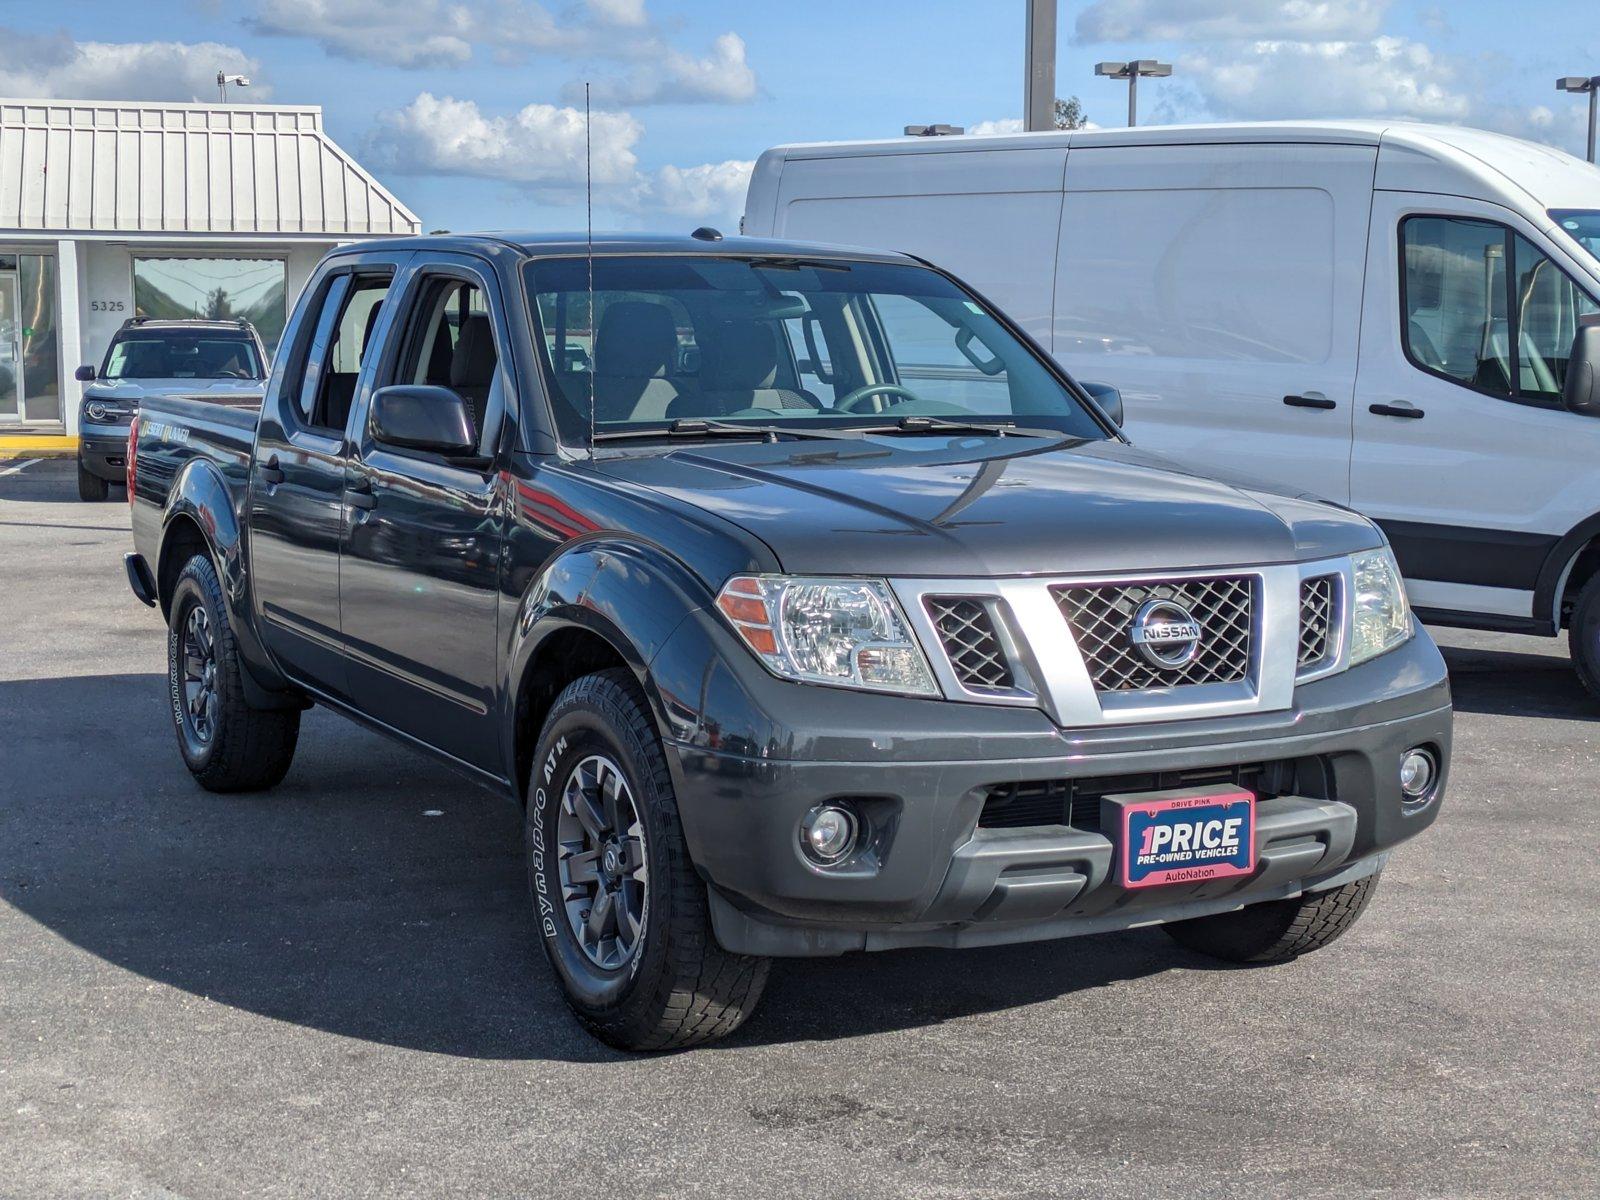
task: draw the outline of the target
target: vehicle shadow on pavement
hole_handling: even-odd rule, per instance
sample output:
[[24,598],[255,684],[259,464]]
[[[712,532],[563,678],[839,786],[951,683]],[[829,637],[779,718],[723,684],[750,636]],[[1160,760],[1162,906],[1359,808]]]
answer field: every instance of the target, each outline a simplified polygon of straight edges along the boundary
[[[201,791],[181,766],[164,706],[164,677],[135,674],[0,682],[0,719],[8,729],[8,757],[0,783],[0,899],[56,935],[111,964],[164,985],[266,1017],[384,1044],[473,1058],[605,1061],[620,1057],[585,1034],[566,1011],[535,938],[526,897],[518,815],[508,804],[422,757],[319,710],[306,714],[295,765],[281,787],[264,794],[219,796]],[[846,1037],[998,1012],[1195,962],[1162,935],[1149,932],[971,951],[911,951],[775,964],[765,1004],[731,1045]]]
[[1540,654],[1492,649],[1441,646],[1449,671],[1454,705],[1458,711],[1494,715],[1588,721],[1600,720],[1600,702],[1586,692],[1566,655]]

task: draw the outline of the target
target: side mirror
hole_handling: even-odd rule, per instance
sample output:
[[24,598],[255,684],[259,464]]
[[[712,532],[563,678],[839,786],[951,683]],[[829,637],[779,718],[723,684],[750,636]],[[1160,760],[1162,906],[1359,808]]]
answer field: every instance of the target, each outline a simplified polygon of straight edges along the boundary
[[86,383],[94,381],[96,377],[96,370],[94,366],[90,365],[81,365],[74,371],[74,376],[77,381]]
[[1119,429],[1124,425],[1124,406],[1118,389],[1112,385],[1079,381],[1082,388],[1098,403],[1100,407]]
[[1575,334],[1567,365],[1562,397],[1564,407],[1575,414],[1589,416],[1600,416],[1600,323],[1581,325]]
[[476,454],[476,438],[464,399],[449,388],[427,385],[393,385],[374,392],[371,405],[370,428],[374,440],[388,447],[429,452],[448,457],[464,457]]

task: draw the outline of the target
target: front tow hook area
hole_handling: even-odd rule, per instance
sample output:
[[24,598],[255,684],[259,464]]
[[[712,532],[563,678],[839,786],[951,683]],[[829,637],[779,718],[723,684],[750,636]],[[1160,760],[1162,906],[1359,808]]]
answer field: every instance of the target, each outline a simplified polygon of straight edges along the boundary
[[124,553],[123,560],[130,587],[135,597],[148,607],[155,607],[157,603],[157,592],[155,582],[146,562],[139,553]]

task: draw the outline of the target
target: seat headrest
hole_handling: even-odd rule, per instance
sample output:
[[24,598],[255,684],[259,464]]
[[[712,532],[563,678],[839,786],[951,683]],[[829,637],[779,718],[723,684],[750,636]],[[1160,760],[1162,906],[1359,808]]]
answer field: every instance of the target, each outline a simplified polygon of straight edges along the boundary
[[497,359],[489,317],[485,314],[470,314],[462,320],[458,341],[450,364],[449,383],[454,388],[469,387],[486,388],[491,385]]
[[773,387],[778,363],[778,346],[774,329],[770,322],[747,319],[734,319],[720,322],[709,331],[709,335],[701,344],[702,357],[701,378],[704,389],[715,391],[751,390]]
[[664,305],[645,301],[614,301],[604,309],[595,338],[594,371],[596,375],[619,377],[657,377],[665,374],[678,355],[676,325],[671,313]]
[[380,298],[370,309],[365,322],[360,349],[360,361],[364,362],[367,349],[371,344],[373,335],[380,312],[383,307],[383,302]]

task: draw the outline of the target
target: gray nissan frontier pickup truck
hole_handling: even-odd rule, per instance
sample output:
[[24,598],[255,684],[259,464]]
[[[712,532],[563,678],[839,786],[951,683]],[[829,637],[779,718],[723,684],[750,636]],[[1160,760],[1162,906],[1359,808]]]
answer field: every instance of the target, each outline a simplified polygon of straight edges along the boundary
[[433,755],[521,806],[535,927],[568,1003],[596,1036],[630,1050],[688,1046],[730,1033],[753,1011],[773,958],[913,947],[973,947],[1161,924],[1182,946],[1235,963],[1285,960],[1332,942],[1362,914],[1392,849],[1436,819],[1449,765],[1452,709],[1442,657],[1411,615],[1391,553],[1376,526],[1350,511],[1248,482],[1209,479],[1133,447],[1119,434],[1116,391],[1074,382],[1015,323],[949,274],[908,257],[697,232],[687,237],[440,236],[349,245],[323,259],[296,305],[258,411],[159,394],[142,403],[129,452],[133,591],[167,619],[170,709],[184,763],[205,789],[268,789],[290,769],[302,710],[318,703]]

